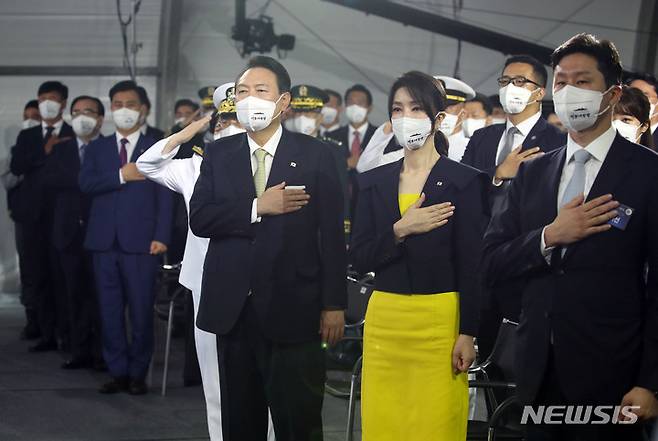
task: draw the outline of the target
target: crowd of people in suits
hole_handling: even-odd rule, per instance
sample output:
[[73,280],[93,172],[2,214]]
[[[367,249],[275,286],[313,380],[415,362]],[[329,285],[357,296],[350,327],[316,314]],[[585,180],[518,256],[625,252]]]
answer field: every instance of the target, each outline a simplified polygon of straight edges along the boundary
[[[151,104],[145,89],[132,81],[120,81],[108,91],[114,134],[101,134],[107,111],[99,97],[80,95],[69,101],[69,88],[56,80],[43,83],[23,111],[23,124],[2,177],[15,230],[26,324],[20,337],[36,341],[30,352],[63,351],[68,357],[61,368],[107,370],[111,379],[99,388],[100,393],[147,394],[146,376],[154,352],[153,313],[156,277],[164,255],[170,263],[182,261],[180,283],[191,291],[193,334],[212,440],[321,440],[326,348],[343,339],[347,265],[362,274],[375,272],[375,285],[366,316],[363,356],[362,407],[364,440],[465,440],[468,414],[468,367],[491,353],[502,319],[518,322],[517,391],[524,405],[628,405],[641,423],[658,415],[658,160],[658,82],[650,73],[624,73],[614,43],[581,33],[559,46],[552,55],[553,80],[542,63],[527,54],[508,57],[498,78],[499,94],[487,97],[457,78],[411,71],[394,81],[386,104],[390,119],[378,127],[368,121],[374,105],[371,92],[359,83],[340,93],[308,84],[292,86],[288,71],[276,60],[263,56],[252,58],[233,82],[200,90],[201,103],[186,98],[175,102],[174,124],[167,134],[147,124]],[[527,425],[527,440],[641,440],[643,425]],[[71,125],[63,120],[69,109]]]

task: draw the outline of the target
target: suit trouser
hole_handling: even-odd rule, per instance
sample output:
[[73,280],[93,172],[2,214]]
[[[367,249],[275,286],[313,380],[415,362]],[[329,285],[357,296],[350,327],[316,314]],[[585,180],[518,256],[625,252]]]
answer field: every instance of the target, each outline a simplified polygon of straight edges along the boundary
[[74,358],[89,358],[100,359],[101,344],[100,335],[100,316],[96,291],[94,286],[93,265],[91,256],[82,246],[81,242],[76,241],[67,248],[58,252],[59,261],[64,274],[66,298],[66,309],[71,349],[71,353]]
[[285,344],[272,342],[263,335],[255,310],[248,299],[239,319],[233,329],[226,335],[218,336],[218,347],[222,396],[222,419],[224,439],[228,441],[263,441],[267,439],[268,425],[268,405],[271,412],[276,439],[280,441],[323,441],[321,413],[324,395],[325,369],[325,355],[319,339],[307,343]]
[[22,288],[22,302],[25,306],[26,310],[35,312],[43,340],[49,341],[55,339],[55,331],[57,311],[56,293],[51,275],[52,258],[54,251],[51,246],[48,232],[51,227],[47,222],[22,222],[17,230],[18,236],[17,241],[20,245],[19,259],[20,277]]
[[[153,352],[154,339],[153,328],[154,287],[157,267],[157,257],[147,254],[133,254],[121,252],[116,245],[112,250],[101,252],[93,252],[94,272],[97,290],[101,320],[103,356],[112,377],[128,377],[141,380],[145,378]],[[126,305],[129,311],[131,334],[130,345],[126,334],[125,313]]]
[[[638,423],[633,425],[610,424],[602,425],[567,425],[563,424],[555,425],[542,424],[538,425],[530,424],[526,425],[526,441],[643,441],[643,425]],[[556,406],[561,406],[581,403],[572,403],[565,397],[551,353],[542,384],[533,405]],[[601,403],[599,404],[612,406],[621,404],[621,396],[617,403]],[[561,375],[583,375],[578,372],[569,372]]]

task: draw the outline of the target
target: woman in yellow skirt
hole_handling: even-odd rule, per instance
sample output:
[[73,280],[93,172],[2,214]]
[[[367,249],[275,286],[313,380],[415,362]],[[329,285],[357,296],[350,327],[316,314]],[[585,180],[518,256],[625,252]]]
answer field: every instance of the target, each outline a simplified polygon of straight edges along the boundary
[[482,172],[448,159],[446,148],[448,142],[437,128],[445,115],[446,98],[443,86],[438,80],[419,72],[408,72],[395,82],[389,94],[389,108],[393,131],[399,144],[405,148],[403,160],[380,167],[361,175],[355,226],[351,246],[352,261],[358,272],[376,272],[375,290],[368,306],[365,327],[362,390],[362,440],[370,441],[465,441],[468,410],[468,382],[466,372],[475,358],[473,340],[478,326],[479,268],[482,238],[487,218],[486,187],[488,182]]

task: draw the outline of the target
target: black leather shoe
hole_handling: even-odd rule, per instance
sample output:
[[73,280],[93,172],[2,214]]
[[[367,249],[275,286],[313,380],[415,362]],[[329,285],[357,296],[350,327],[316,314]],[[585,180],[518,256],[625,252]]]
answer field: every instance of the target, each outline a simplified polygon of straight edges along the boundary
[[131,380],[128,391],[130,395],[143,395],[147,393],[148,389],[144,381],[142,380]]
[[104,394],[116,394],[116,393],[128,391],[129,387],[129,383],[128,378],[124,377],[118,377],[109,382],[102,385],[100,389],[99,388],[99,393]]
[[64,362],[61,366],[62,369],[69,370],[83,369],[87,368],[91,368],[93,364],[91,358],[87,357],[75,357],[71,359]]
[[35,345],[30,347],[28,350],[32,353],[38,353],[42,352],[55,351],[58,349],[57,344],[54,340],[49,340],[51,341],[41,341]]

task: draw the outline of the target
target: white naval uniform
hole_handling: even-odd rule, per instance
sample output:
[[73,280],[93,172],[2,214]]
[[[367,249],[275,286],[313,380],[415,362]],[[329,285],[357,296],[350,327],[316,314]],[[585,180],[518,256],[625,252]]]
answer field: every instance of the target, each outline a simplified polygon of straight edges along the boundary
[[399,160],[404,157],[404,149],[400,149],[392,152],[384,153],[385,148],[394,136],[392,131],[388,134],[384,132],[385,123],[378,127],[360,156],[356,168],[359,173],[363,173],[370,170]]
[[463,130],[460,129],[458,132],[453,134],[448,137],[448,157],[456,162],[460,162],[464,154],[470,138],[468,138],[464,135]]
[[[199,176],[202,157],[195,154],[192,158],[178,159],[173,159],[179,149],[180,145],[167,154],[161,154],[170,138],[165,138],[146,150],[137,160],[137,167],[144,176],[182,195],[189,214],[189,204],[194,190],[195,184]],[[195,341],[206,403],[207,411],[208,428],[211,441],[223,441],[221,418],[221,399],[216,339],[216,335],[202,330],[195,326]],[[179,281],[184,286],[192,291],[194,307],[194,318],[196,322],[200,300],[203,266],[209,242],[208,238],[201,238],[194,235],[188,226],[187,237]],[[275,441],[271,417],[269,418],[268,441]]]

